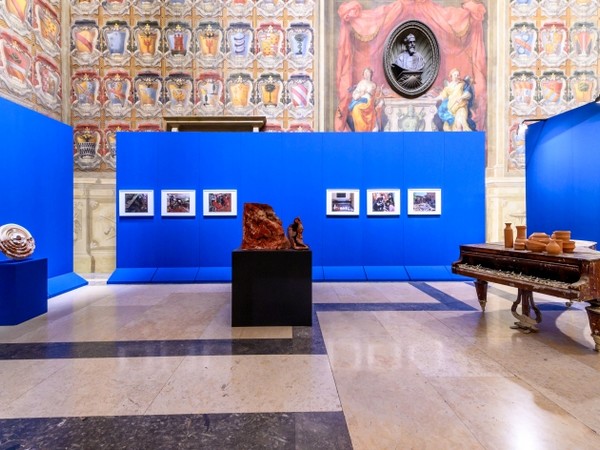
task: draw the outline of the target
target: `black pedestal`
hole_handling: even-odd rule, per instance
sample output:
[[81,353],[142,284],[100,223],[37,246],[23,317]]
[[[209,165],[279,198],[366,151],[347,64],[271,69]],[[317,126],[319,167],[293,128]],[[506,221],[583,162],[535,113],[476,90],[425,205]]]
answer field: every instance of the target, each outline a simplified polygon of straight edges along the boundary
[[232,254],[232,326],[312,326],[312,251],[276,250],[234,250]]

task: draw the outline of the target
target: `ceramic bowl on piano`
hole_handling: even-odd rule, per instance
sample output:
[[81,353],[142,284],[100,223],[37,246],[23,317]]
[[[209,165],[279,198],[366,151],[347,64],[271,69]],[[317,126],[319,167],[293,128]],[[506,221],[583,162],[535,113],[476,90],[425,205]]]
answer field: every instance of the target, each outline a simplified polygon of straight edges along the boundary
[[555,239],[563,241],[567,241],[571,240],[571,232],[569,231],[554,231],[553,235]]
[[548,234],[541,232],[534,232],[536,233],[532,233],[529,237],[529,240],[533,240],[541,242],[545,244],[548,244],[550,240],[550,236]]
[[568,253],[573,253],[576,246],[576,245],[575,241],[570,240],[568,241],[563,241],[563,252]]
[[526,246],[527,250],[534,252],[543,252],[546,248],[547,243],[546,245],[544,242],[538,240],[532,239],[528,239],[526,242]]

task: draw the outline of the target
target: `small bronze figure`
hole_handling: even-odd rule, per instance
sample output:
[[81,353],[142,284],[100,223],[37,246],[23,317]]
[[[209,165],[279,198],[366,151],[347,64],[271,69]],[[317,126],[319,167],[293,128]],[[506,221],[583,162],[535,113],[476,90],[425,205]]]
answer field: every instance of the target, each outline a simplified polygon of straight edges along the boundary
[[287,230],[288,238],[290,242],[292,249],[301,250],[308,250],[309,248],[303,241],[303,225],[299,217],[296,217],[291,225],[289,225]]

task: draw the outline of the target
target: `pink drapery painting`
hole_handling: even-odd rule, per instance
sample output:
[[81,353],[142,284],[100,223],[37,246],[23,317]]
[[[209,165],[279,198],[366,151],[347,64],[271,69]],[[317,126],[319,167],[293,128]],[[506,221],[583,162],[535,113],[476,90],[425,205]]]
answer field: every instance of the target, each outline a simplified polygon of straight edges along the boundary
[[352,99],[351,89],[363,78],[365,68],[372,68],[372,80],[376,85],[387,87],[384,95],[397,96],[389,89],[382,64],[385,43],[390,32],[400,24],[408,20],[419,20],[430,28],[435,35],[440,47],[440,70],[434,85],[426,95],[436,96],[440,93],[452,69],[458,69],[462,78],[469,76],[474,84],[475,101],[471,111],[478,130],[483,130],[485,126],[487,95],[486,82],[486,57],[483,32],[483,23],[486,10],[483,4],[476,0],[463,0],[462,7],[445,7],[435,3],[431,0],[398,0],[393,3],[366,10],[357,0],[352,0],[341,5],[338,10],[340,21],[337,68],[337,83],[338,105],[335,121],[335,131],[349,131],[347,121],[348,107]]

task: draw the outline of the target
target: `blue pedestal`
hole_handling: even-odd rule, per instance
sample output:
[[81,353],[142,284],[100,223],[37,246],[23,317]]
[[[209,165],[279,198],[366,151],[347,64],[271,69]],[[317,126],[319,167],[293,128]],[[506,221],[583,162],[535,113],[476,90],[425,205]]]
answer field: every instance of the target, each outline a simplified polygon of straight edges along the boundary
[[0,263],[0,325],[15,325],[47,312],[48,304],[48,278],[47,259],[41,258],[39,259],[29,259],[21,261],[6,261]]

